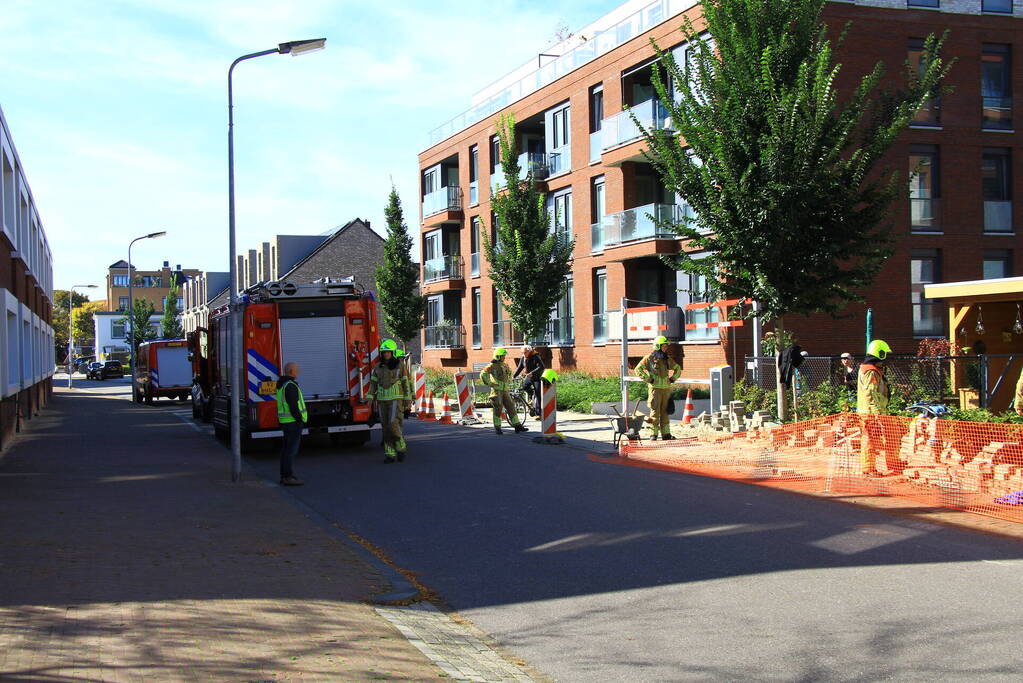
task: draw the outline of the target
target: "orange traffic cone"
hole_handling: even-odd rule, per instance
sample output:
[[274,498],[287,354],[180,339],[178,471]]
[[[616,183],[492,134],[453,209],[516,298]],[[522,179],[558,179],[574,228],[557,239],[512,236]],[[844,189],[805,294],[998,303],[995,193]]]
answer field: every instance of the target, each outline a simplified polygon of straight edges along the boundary
[[428,399],[427,408],[425,413],[422,417],[422,419],[429,420],[431,421],[436,420],[436,416],[434,404],[434,398],[433,393],[431,390],[428,394]]
[[453,425],[454,423],[451,416],[449,397],[447,391],[443,395],[444,401],[441,414],[438,420],[438,424],[444,424]]
[[694,407],[692,401],[692,390],[690,389],[687,393],[686,402],[684,407],[683,420],[683,424],[687,425],[691,424],[693,419]]

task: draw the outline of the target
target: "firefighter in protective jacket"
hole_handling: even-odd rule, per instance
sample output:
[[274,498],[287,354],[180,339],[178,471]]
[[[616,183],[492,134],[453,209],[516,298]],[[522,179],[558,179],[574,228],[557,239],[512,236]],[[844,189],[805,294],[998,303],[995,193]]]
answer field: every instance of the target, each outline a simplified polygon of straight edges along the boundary
[[367,398],[376,403],[383,433],[384,463],[391,463],[396,460],[403,461],[405,457],[406,445],[402,431],[402,420],[406,403],[412,392],[407,373],[405,373],[400,359],[396,357],[397,345],[392,339],[384,339],[380,345],[380,360],[371,374],[369,390]]
[[891,349],[887,343],[879,339],[874,339],[868,346],[866,358],[859,368],[857,386],[857,413],[862,417],[863,431],[861,437],[861,466],[863,474],[876,477],[879,473],[876,466],[878,450],[885,454],[886,467],[891,474],[902,470],[901,463],[886,437],[883,420],[879,416],[887,414],[890,396],[890,388],[884,369],[884,362]]
[[505,362],[506,350],[502,347],[496,347],[491,363],[481,372],[480,379],[485,385],[491,388],[490,397],[493,409],[493,420],[495,431],[499,435],[503,433],[501,427],[501,417],[502,409],[506,412],[515,432],[524,432],[529,430],[520,423],[510,392],[512,379],[512,371]]
[[681,375],[681,366],[667,355],[668,339],[663,335],[656,338],[653,343],[654,350],[643,358],[636,366],[636,373],[648,386],[648,405],[650,413],[648,421],[652,433],[651,440],[670,440],[674,438],[670,431],[669,417],[667,408],[672,384]]

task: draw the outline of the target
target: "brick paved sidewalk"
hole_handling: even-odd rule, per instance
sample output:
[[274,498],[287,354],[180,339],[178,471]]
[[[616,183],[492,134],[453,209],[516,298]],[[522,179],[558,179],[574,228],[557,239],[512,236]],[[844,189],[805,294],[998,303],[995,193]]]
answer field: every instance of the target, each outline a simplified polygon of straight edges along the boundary
[[386,587],[379,574],[341,542],[303,516],[294,506],[260,482],[229,483],[229,452],[168,412],[130,403],[100,390],[57,391],[51,405],[0,458],[0,680],[94,681],[233,680],[241,681],[442,680],[445,674],[362,599]]

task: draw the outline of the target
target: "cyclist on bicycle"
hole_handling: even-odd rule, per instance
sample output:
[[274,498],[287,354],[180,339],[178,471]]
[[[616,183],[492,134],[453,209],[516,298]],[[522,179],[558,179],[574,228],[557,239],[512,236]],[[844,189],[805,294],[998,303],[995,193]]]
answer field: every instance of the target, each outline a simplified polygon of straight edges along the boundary
[[539,403],[540,397],[537,385],[545,368],[543,361],[538,351],[530,345],[526,345],[522,356],[513,375],[513,379],[517,378],[521,373],[525,373],[522,388],[528,396],[529,412],[531,416],[539,416]]

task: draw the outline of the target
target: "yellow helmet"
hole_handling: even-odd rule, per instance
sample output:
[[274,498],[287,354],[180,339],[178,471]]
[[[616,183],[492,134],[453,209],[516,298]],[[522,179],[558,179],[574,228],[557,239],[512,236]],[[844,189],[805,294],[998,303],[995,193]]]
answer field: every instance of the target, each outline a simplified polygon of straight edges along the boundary
[[504,347],[497,347],[494,350],[493,355],[495,358],[504,356],[508,353]]
[[884,360],[886,358],[887,354],[892,352],[890,346],[884,341],[879,339],[875,339],[868,344],[867,353],[868,355],[876,357],[880,360]]
[[386,351],[395,352],[398,348],[396,342],[392,339],[384,339],[380,344],[380,351],[382,352]]
[[541,377],[551,383],[557,382],[558,378],[558,373],[554,370],[552,368],[548,368],[542,373]]
[[653,347],[658,350],[660,346],[668,343],[668,339],[662,334],[653,340]]

